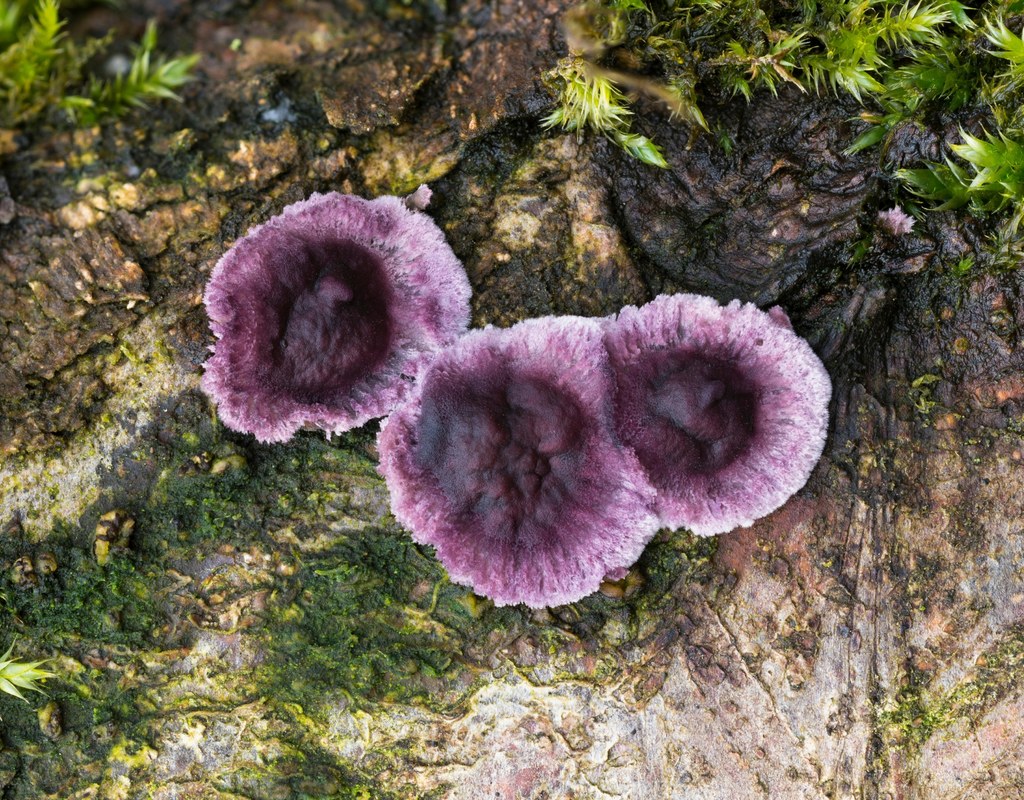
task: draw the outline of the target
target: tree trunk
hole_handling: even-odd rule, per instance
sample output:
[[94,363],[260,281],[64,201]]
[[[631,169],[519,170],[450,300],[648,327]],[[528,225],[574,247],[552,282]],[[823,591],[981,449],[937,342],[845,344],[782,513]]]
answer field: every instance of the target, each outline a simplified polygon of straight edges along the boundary
[[[1,698],[3,798],[631,798],[922,798],[1024,798],[1024,514],[1020,275],[953,270],[979,241],[966,218],[935,214],[899,239],[873,229],[886,187],[871,154],[846,157],[854,107],[786,92],[711,110],[709,124],[736,144],[732,151],[643,105],[638,124],[664,146],[670,170],[642,166],[597,136],[543,132],[539,121],[553,104],[540,79],[563,53],[557,1],[468,0],[450,7],[187,3],[163,24],[166,47],[196,48],[204,58],[182,106],[163,105],[101,128],[60,132],[42,127],[0,137],[0,165],[11,195],[0,204],[0,467],[5,564],[3,635],[22,659],[50,658],[49,698]],[[573,605],[538,612],[496,607],[459,586],[390,517],[387,491],[375,468],[375,424],[330,441],[310,432],[273,447],[224,429],[197,385],[211,339],[200,296],[216,259],[244,231],[312,192],[408,193],[425,181],[435,190],[430,210],[466,266],[473,288],[473,325],[505,324],[546,313],[600,315],[677,290],[783,305],[825,362],[834,381],[829,444],[807,487],[766,520],[711,540],[662,531],[626,579]],[[111,544],[105,564],[96,560],[96,531]],[[36,565],[29,575],[12,564],[26,554]]]

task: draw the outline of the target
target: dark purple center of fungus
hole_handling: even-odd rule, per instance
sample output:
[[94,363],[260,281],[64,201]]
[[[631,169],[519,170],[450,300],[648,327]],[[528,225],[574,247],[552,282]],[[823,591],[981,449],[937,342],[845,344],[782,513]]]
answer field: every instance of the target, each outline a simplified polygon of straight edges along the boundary
[[527,547],[543,546],[556,540],[564,504],[573,502],[587,425],[578,403],[543,378],[514,377],[494,369],[489,375],[474,375],[471,382],[459,376],[431,376],[425,388],[416,461],[434,476],[462,524],[472,526],[483,537]]
[[713,473],[725,467],[747,451],[756,433],[757,385],[735,366],[727,361],[692,351],[651,351],[630,367],[629,386],[620,379],[620,390],[623,394],[620,413],[630,408],[643,419],[631,434],[632,447],[657,486],[673,486],[686,475]]
[[270,381],[300,401],[329,403],[380,364],[386,358],[391,342],[391,326],[388,310],[392,299],[383,263],[377,254],[350,240],[339,239],[304,243],[294,251],[284,254],[273,267],[284,288],[277,303],[278,327],[274,342]]

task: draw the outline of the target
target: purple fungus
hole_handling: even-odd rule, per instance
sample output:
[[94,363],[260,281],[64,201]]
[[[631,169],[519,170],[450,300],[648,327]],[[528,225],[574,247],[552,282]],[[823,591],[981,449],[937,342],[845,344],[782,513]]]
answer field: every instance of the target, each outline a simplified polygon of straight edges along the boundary
[[881,229],[890,236],[898,237],[910,234],[916,221],[901,209],[898,205],[890,209],[877,212],[877,218],[878,224]]
[[688,528],[698,535],[712,535],[745,526],[776,509],[805,484],[824,447],[832,383],[824,367],[805,340],[795,334],[786,313],[776,306],[767,313],[736,300],[723,307],[710,297],[682,294],[660,297],[640,308],[626,307],[606,327],[606,342],[616,382],[615,423],[622,440],[633,448],[658,493],[656,508],[663,525]]
[[252,229],[220,258],[206,287],[205,302],[216,343],[206,366],[201,388],[217,402],[220,419],[231,429],[252,433],[262,442],[285,442],[302,426],[314,426],[337,434],[390,412],[409,393],[415,373],[437,350],[455,340],[468,326],[470,287],[463,267],[432,220],[418,211],[429,201],[430,191],[422,186],[408,202],[389,196],[369,201],[341,193],[317,194],[285,208],[281,214]]
[[574,601],[596,590],[606,574],[633,564],[657,528],[651,509],[654,494],[632,452],[618,443],[612,429],[610,401],[612,388],[600,322],[576,317],[549,317],[525,321],[510,328],[472,331],[430,363],[410,400],[387,419],[379,435],[380,467],[390,489],[394,513],[418,542],[433,545],[454,582],[466,584],[500,605],[552,606]]

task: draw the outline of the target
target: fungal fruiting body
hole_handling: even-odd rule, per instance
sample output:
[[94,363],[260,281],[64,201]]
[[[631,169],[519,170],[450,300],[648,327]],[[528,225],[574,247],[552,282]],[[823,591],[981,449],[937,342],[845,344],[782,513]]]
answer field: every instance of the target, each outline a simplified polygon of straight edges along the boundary
[[893,237],[903,236],[909,234],[912,230],[916,221],[904,211],[901,207],[897,205],[891,209],[879,211],[876,218],[881,229]]
[[632,452],[616,441],[610,417],[612,389],[600,322],[574,317],[532,319],[505,330],[491,328],[470,332],[430,363],[410,400],[385,421],[379,437],[381,468],[390,489],[394,513],[418,542],[433,545],[454,582],[468,584],[500,605],[522,603],[537,608],[574,601],[596,590],[605,574],[633,564],[657,528],[651,509],[653,492]]
[[301,426],[313,426],[337,434],[390,412],[408,394],[415,374],[436,351],[455,340],[468,326],[470,287],[463,268],[432,219],[418,211],[429,199],[429,190],[422,186],[408,202],[396,197],[381,197],[371,201],[339,193],[317,194],[285,208],[280,215],[250,230],[217,263],[206,289],[205,303],[216,340],[201,385],[217,404],[220,418],[229,428],[254,434],[259,441],[277,442],[289,439]]
[[684,294],[660,297],[642,307],[625,307],[607,326],[605,339],[616,386],[614,418],[618,434],[635,452],[657,492],[656,508],[665,527],[687,527],[698,535],[712,535],[745,526],[776,509],[803,486],[824,449],[831,384],[826,370],[805,340],[795,334],[785,313],[777,306],[767,313],[736,300],[723,308],[713,298]]

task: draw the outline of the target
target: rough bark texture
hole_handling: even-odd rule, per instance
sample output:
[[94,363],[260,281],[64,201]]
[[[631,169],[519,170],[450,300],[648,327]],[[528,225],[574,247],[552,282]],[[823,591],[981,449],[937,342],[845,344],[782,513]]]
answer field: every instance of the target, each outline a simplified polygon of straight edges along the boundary
[[[3,588],[2,642],[18,636],[17,655],[53,659],[46,712],[1,695],[3,798],[631,798],[1024,798],[1024,564],[1022,289],[1018,273],[956,277],[951,268],[977,241],[963,220],[937,215],[899,241],[876,232],[869,257],[851,265],[849,245],[869,232],[884,191],[873,156],[843,157],[853,108],[789,93],[712,110],[712,121],[737,142],[732,156],[651,111],[643,123],[664,145],[671,169],[661,172],[631,161],[599,138],[544,134],[537,121],[552,104],[539,79],[561,54],[558,0],[467,0],[447,10],[329,4],[152,4],[167,14],[165,44],[202,51],[201,77],[184,100],[103,128],[62,132],[39,128],[0,138],[10,197],[0,198],[0,485],[3,559],[36,558],[34,578],[10,571]],[[474,324],[503,324],[548,312],[598,315],[678,289],[785,306],[835,378],[830,442],[807,488],[767,520],[713,540],[664,531],[627,578],[576,604],[541,612],[497,608],[448,582],[433,558],[394,523],[375,463],[373,426],[329,442],[312,432],[275,447],[224,430],[196,386],[211,339],[199,298],[215,260],[247,228],[315,190],[401,194],[427,180],[435,191],[432,213],[465,263],[474,289]],[[93,551],[97,528],[112,549],[102,566]]]

